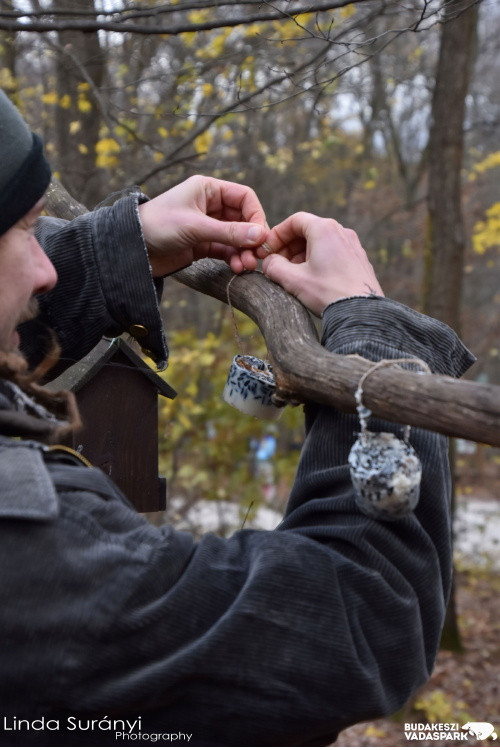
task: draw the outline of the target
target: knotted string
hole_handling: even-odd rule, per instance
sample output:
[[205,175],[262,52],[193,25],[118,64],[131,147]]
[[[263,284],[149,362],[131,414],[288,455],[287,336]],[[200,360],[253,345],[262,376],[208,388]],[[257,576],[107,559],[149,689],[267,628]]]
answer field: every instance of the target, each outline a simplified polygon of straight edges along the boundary
[[[373,364],[362,376],[359,381],[355,394],[354,393],[357,406],[358,415],[360,422],[362,435],[366,433],[368,420],[372,413],[370,409],[363,403],[363,386],[367,378],[378,369],[388,366],[406,363],[412,363],[420,365],[424,371],[430,374],[431,372],[430,368],[426,362],[418,358],[405,357],[407,358],[392,359],[390,360],[383,359]],[[406,443],[409,442],[411,427],[409,424],[404,427],[403,438]],[[359,356],[357,355],[349,355],[352,356]]]

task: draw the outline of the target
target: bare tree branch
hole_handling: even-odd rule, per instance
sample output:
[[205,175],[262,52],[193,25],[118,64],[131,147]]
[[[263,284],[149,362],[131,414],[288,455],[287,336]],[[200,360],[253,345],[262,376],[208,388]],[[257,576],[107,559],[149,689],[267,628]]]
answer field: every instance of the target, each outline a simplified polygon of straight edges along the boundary
[[[166,156],[164,160],[146,173],[133,180],[139,184],[143,184],[153,177],[171,166],[171,160],[191,144],[212,125],[227,114],[241,111],[242,106],[248,107],[249,103],[253,101],[267,91],[287,80],[290,80],[299,73],[308,69],[314,69],[335,45],[343,44],[342,39],[356,27],[357,22],[343,27],[334,38],[323,39],[324,45],[320,50],[299,64],[267,81],[261,87],[243,96],[239,96],[220,110],[207,116],[203,123],[193,130],[187,138]],[[334,77],[322,82],[321,87],[326,86],[349,70],[361,64],[362,60],[353,65],[347,66]],[[305,92],[301,89],[293,94],[279,97],[278,104]],[[377,9],[363,19],[368,21],[379,13]],[[320,87],[317,85],[310,87],[311,91]],[[263,106],[270,107],[269,103]]]
[[[26,22],[21,20],[12,20],[10,11],[0,12],[0,29],[13,32],[20,31],[34,33],[74,30],[84,32],[104,31],[140,34],[173,36],[188,32],[206,31],[255,23],[287,19],[291,16],[309,13],[339,9],[351,4],[359,4],[371,2],[373,0],[337,0],[333,2],[312,2],[300,5],[295,5],[285,11],[279,10],[255,13],[250,15],[237,16],[232,18],[227,15],[200,23],[181,23],[177,25],[143,25],[135,23],[129,23],[127,17],[115,21],[75,19],[55,20],[52,13],[47,13],[47,20],[34,20]],[[29,18],[30,14],[22,11],[16,11],[16,19]],[[219,7],[215,2],[212,7]],[[232,3],[233,7],[241,4]],[[259,8],[265,3],[260,2]],[[175,6],[177,11],[180,6]]]
[[[248,273],[235,277],[223,261],[203,260],[174,274],[172,278],[194,289],[227,303],[227,288],[231,280],[231,303],[254,320],[263,334],[273,363],[278,389],[283,396],[300,401],[314,401],[332,406],[344,411],[355,411],[355,395],[360,380],[373,363],[362,358],[331,354],[319,344],[315,328],[307,311],[296,299],[258,272]],[[409,371],[394,365],[373,373],[363,384],[364,403],[377,416],[402,424],[409,424],[449,435],[500,446],[500,386],[461,381],[449,377]],[[60,184],[52,184],[48,193],[47,212],[69,220],[85,212],[85,208],[73,200]]]

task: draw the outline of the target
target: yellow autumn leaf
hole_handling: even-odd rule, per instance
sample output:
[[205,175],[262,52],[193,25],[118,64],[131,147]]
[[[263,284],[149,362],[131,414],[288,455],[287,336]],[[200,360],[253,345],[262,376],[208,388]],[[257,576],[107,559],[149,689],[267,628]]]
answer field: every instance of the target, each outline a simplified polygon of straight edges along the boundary
[[375,180],[371,179],[370,179],[366,181],[365,182],[363,186],[366,190],[370,190],[376,187],[376,184]]
[[120,147],[116,140],[112,138],[103,138],[97,142],[95,146],[96,153],[117,153],[120,151]]
[[99,168],[110,168],[118,164],[118,160],[116,156],[107,154],[99,154],[96,159],[96,166]]
[[160,126],[157,130],[158,134],[163,138],[166,138],[168,135],[168,131],[164,126]]
[[80,143],[79,145],[78,143],[78,150],[82,155],[88,154],[89,150],[87,146],[84,144]]
[[257,22],[250,24],[245,27],[245,36],[253,36],[261,34],[265,29],[265,24]]
[[80,131],[81,127],[81,122],[79,121],[72,121],[69,126],[69,131],[71,135],[74,135]]
[[274,169],[280,173],[284,173],[293,162],[293,151],[288,147],[279,148],[274,154],[267,154],[265,158],[265,162],[268,167]]
[[131,136],[128,130],[124,127],[120,125],[118,125],[114,127],[113,131],[117,137],[123,138],[126,137],[131,138]]
[[120,152],[120,145],[112,138],[106,137],[108,138],[103,138],[98,141],[95,146],[95,150],[97,154],[96,165],[99,168],[108,168],[118,165],[118,159],[116,154]]
[[209,131],[205,131],[205,132],[199,135],[194,141],[194,145],[195,149],[198,154],[205,153],[208,151],[213,141],[213,136]]
[[192,423],[184,413],[180,412],[177,414],[177,418],[180,423],[184,429],[188,431],[192,429],[193,425]]
[[45,104],[53,105],[58,103],[59,98],[56,92],[49,92],[47,93],[42,95],[42,102]]
[[180,37],[185,44],[189,47],[193,45],[196,38],[196,32],[184,32],[180,34]]
[[195,24],[199,24],[203,23],[208,20],[209,14],[209,9],[203,9],[201,10],[191,11],[188,15],[188,19],[190,23]]
[[60,107],[64,109],[69,109],[71,106],[71,99],[70,95],[66,94],[60,98],[59,103]]
[[204,83],[202,87],[202,90],[204,97],[208,97],[213,93],[214,89],[213,85],[210,83]]
[[196,57],[203,59],[217,59],[224,53],[227,38],[233,29],[226,29],[215,36],[211,38],[209,43],[204,47],[196,51]]
[[87,99],[86,99],[84,95],[80,95],[78,99],[77,105],[79,110],[83,113],[87,113],[91,111],[92,110],[92,106],[91,102]]
[[483,173],[489,170],[500,166],[500,151],[496,151],[488,155],[486,158],[474,165],[474,171],[479,173]]
[[317,15],[313,13],[302,13],[294,17],[294,19],[296,23],[301,25],[302,26],[306,26],[309,20]]
[[210,367],[214,363],[215,359],[215,355],[211,352],[201,352],[199,356],[199,365],[202,367]]
[[490,247],[500,246],[500,202],[497,202],[487,209],[485,213],[486,217],[484,221],[480,221],[476,223],[473,230],[472,241],[474,251],[479,254],[484,254]]

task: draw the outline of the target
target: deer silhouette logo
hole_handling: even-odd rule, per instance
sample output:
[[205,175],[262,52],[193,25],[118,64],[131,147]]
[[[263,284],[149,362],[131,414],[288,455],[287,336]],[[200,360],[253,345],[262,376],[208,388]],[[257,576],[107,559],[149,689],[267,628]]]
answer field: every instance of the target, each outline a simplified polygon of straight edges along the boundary
[[493,740],[497,740],[497,733],[495,732],[495,728],[491,723],[485,722],[469,722],[462,726],[462,730],[466,730],[474,737],[479,740],[485,740],[491,737]]

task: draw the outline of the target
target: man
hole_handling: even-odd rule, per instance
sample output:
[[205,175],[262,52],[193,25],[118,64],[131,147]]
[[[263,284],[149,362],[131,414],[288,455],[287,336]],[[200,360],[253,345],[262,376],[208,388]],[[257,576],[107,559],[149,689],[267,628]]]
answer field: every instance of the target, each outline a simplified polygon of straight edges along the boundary
[[[141,518],[106,476],[35,441],[41,425],[59,426],[39,403],[40,391],[20,388],[17,324],[25,318],[32,295],[39,296],[40,318],[23,323],[20,346],[34,364],[43,357],[42,323],[56,331],[63,362],[83,355],[104,334],[117,334],[140,322],[148,330],[146,345],[158,361],[167,358],[156,301],[158,278],[204,255],[226,259],[236,272],[255,266],[264,241],[273,252],[263,260],[263,270],[323,319],[323,344],[328,350],[374,359],[408,357],[423,358],[435,372],[459,376],[473,359],[448,327],[385,298],[356,235],[333,221],[301,213],[268,230],[260,203],[248,188],[196,177],[151,201],[136,195],[69,223],[45,218],[37,226],[37,236],[56,269],[60,280],[32,234],[47,176],[41,151],[33,160],[31,135],[5,97],[0,100],[1,145],[8,139],[17,158],[1,171],[0,305],[4,375],[0,403],[4,432],[21,438],[0,437],[1,630],[0,693],[4,743],[11,745],[295,745],[328,744],[349,724],[394,712],[428,679],[437,650],[450,582],[449,476],[445,438],[415,429],[411,440],[423,464],[420,504],[407,518],[390,523],[369,518],[356,507],[346,459],[359,426],[356,417],[313,404],[306,405],[307,436],[284,520],[274,532],[243,530],[226,540],[208,534],[199,543],[170,527],[154,528]],[[28,189],[37,179],[39,187],[19,213],[11,184]],[[388,427],[374,418],[371,429]]]

